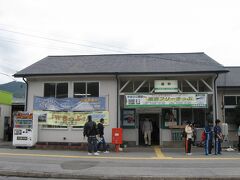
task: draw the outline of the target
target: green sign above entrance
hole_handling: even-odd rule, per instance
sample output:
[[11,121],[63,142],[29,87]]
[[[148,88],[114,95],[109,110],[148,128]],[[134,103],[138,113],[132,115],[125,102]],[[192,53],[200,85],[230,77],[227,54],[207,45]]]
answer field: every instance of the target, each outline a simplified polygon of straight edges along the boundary
[[155,94],[153,95],[126,95],[126,107],[130,108],[143,107],[184,107],[203,108],[207,108],[207,94]]

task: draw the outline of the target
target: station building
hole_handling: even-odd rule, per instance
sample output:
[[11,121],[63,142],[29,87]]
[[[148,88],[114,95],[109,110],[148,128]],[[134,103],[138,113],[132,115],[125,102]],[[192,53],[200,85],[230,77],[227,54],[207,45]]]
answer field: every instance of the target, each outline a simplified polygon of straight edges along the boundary
[[[108,118],[107,125],[105,129],[105,138],[107,142],[111,142],[112,132],[112,128],[119,127],[123,128],[123,141],[131,145],[137,146],[143,144],[143,136],[141,130],[142,123],[145,118],[149,118],[152,122],[153,126],[152,139],[152,145],[171,146],[175,144],[181,143],[180,135],[186,121],[191,121],[195,123],[196,128],[203,128],[207,122],[215,120],[216,118],[225,119],[222,110],[228,111],[221,106],[223,102],[219,100],[227,96],[226,91],[226,87],[223,86],[219,95],[217,91],[217,81],[219,85],[223,82],[218,81],[219,77],[224,78],[229,69],[224,67],[203,52],[199,53],[172,53],[150,54],[120,54],[98,55],[56,56],[49,56],[16,73],[14,76],[23,78],[27,85],[26,110],[32,113],[35,109],[35,98],[69,98],[73,99],[78,98],[104,97],[104,111],[108,112]],[[82,126],[70,124],[55,125],[51,124],[38,124],[38,142],[62,142],[73,143],[86,142],[83,136],[83,130]],[[81,111],[75,113],[85,113]],[[234,88],[232,92],[236,92]]]

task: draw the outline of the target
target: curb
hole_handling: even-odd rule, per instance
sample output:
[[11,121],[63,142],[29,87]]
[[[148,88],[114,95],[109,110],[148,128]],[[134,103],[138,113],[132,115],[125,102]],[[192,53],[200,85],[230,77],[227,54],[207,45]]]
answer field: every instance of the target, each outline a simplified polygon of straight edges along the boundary
[[239,180],[239,177],[228,177],[230,176],[224,177],[165,177],[145,176],[108,176],[90,175],[66,174],[62,174],[50,172],[28,172],[10,171],[0,170],[0,176],[7,176],[18,177],[37,178],[48,178],[67,179],[78,179],[85,180],[83,179],[94,180],[107,180],[105,179],[112,180],[159,180],[172,180],[176,179],[183,180]]

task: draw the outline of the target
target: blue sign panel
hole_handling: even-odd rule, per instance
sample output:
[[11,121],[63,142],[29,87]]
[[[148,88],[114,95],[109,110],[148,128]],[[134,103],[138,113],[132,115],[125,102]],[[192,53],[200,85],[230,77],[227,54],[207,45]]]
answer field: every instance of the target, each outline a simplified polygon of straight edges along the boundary
[[40,110],[59,111],[104,111],[106,108],[105,102],[106,103],[105,97],[94,97],[74,98],[63,98],[43,97],[34,97],[34,101],[33,108],[35,110]]

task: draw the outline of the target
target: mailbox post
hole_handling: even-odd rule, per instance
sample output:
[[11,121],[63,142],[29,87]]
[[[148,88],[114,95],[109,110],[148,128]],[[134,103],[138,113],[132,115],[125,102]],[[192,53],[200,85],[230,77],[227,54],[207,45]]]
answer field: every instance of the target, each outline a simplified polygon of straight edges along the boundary
[[122,128],[112,128],[112,144],[115,144],[115,151],[118,152],[119,152],[120,143],[121,145],[122,143]]

